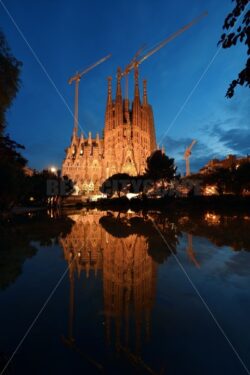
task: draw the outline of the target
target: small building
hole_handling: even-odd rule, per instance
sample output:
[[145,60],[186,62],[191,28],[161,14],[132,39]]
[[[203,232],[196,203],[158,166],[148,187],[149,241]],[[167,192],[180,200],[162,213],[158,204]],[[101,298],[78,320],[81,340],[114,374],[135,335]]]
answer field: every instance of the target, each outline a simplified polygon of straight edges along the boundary
[[200,169],[199,173],[202,174],[207,174],[212,172],[220,168],[227,168],[225,169],[236,167],[245,162],[250,162],[250,156],[248,155],[245,157],[238,157],[234,155],[229,154],[225,159],[221,160],[217,159],[213,159],[208,162],[205,166]]

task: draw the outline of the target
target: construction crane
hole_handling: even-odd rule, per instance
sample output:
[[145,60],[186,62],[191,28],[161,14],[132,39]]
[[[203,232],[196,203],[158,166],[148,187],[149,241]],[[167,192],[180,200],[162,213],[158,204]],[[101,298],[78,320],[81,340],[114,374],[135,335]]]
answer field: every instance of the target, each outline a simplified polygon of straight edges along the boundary
[[189,160],[191,153],[191,151],[196,142],[198,141],[194,140],[193,140],[189,147],[187,147],[184,154],[184,158],[186,162],[186,176],[190,176],[190,164]]
[[129,72],[133,69],[134,65],[135,64],[136,64],[137,59],[145,48],[146,45],[144,44],[135,54],[132,60],[131,61],[126,67],[124,71],[123,73],[122,71],[122,76],[125,76],[125,98],[128,99],[128,76]]
[[83,75],[84,75],[97,66],[111,57],[111,54],[109,54],[87,68],[80,73],[78,72],[68,80],[68,83],[71,84],[75,81],[75,99],[74,118],[74,133],[73,131],[74,136],[76,136],[78,131],[78,108],[79,88],[79,83]]
[[138,69],[139,65],[149,57],[165,46],[168,43],[184,32],[195,24],[197,23],[203,18],[209,14],[205,12],[198,17],[168,37],[151,49],[145,54],[138,59],[140,55],[144,48],[144,47],[139,49],[131,61],[126,67],[122,73],[122,76],[125,76],[126,80],[126,89],[125,91],[126,99],[128,99],[128,75],[133,68],[138,77]]

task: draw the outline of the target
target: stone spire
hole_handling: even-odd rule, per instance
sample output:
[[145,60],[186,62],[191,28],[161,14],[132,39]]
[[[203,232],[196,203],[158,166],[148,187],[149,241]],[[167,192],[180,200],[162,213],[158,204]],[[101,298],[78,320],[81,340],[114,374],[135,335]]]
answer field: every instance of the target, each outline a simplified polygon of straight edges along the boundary
[[97,133],[96,136],[96,143],[99,144],[99,133]]
[[88,144],[91,145],[92,145],[92,135],[90,131],[88,134]]
[[121,96],[122,98],[121,85],[121,69],[122,68],[118,67],[117,72],[117,81],[116,96],[116,100],[120,98]]
[[112,77],[110,76],[107,78],[108,82],[108,90],[107,105],[113,104],[112,103]]
[[148,104],[147,95],[147,82],[144,78],[143,83],[143,105],[147,105]]
[[83,151],[84,148],[84,137],[83,133],[81,133],[80,140],[80,145],[79,143],[80,147],[80,155],[84,155],[83,154],[84,149]]
[[112,129],[112,113],[113,115],[112,106],[112,77],[109,76],[107,79],[108,81],[108,87],[107,100],[105,116],[105,130],[109,130]]
[[134,79],[135,83],[134,92],[134,96],[135,100],[137,98],[139,98],[140,101],[139,86],[139,76],[138,67],[135,67],[134,70]]
[[118,126],[122,124],[123,122],[123,105],[122,100],[121,81],[121,77],[122,77],[121,73],[121,69],[122,68],[118,67],[117,72],[117,86],[116,90],[115,109],[115,125]]
[[135,126],[139,126],[140,122],[141,107],[140,103],[139,84],[138,75],[139,77],[138,69],[139,68],[135,67],[134,72],[134,79],[135,83],[134,92],[133,113],[132,117],[133,119],[133,125]]

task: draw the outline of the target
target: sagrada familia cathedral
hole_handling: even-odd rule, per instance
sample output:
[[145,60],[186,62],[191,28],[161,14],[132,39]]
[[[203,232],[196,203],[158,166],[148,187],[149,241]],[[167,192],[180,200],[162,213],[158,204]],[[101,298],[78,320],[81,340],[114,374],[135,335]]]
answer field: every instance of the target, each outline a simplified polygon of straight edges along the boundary
[[77,187],[79,193],[99,192],[99,188],[103,181],[114,174],[119,173],[127,173],[131,175],[138,175],[145,171],[147,157],[156,149],[156,142],[153,113],[151,105],[148,103],[146,81],[147,80],[143,80],[143,95],[141,100],[139,89],[138,69],[135,69],[134,88],[134,97],[131,105],[128,98],[123,99],[121,84],[122,72],[118,67],[115,99],[112,98],[112,78],[108,77],[108,90],[103,137],[99,137],[98,133],[93,139],[90,131],[87,140],[82,133],[79,137],[77,127],[74,128],[70,146],[66,150],[66,156],[63,162],[62,169],[62,175],[67,175],[74,183]]

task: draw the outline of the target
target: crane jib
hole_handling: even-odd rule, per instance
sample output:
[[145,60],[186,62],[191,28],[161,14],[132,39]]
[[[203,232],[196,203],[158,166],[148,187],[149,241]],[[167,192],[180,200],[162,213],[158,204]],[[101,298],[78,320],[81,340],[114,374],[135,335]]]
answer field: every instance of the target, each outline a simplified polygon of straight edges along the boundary
[[133,69],[139,65],[149,57],[165,46],[168,43],[184,32],[195,24],[197,23],[203,18],[208,15],[208,12],[204,12],[199,16],[168,37],[161,42],[159,43],[147,53],[138,60],[136,60],[137,55],[138,56],[142,49],[139,49],[132,60],[131,61],[127,66],[124,71],[122,75],[126,75],[127,74]]

